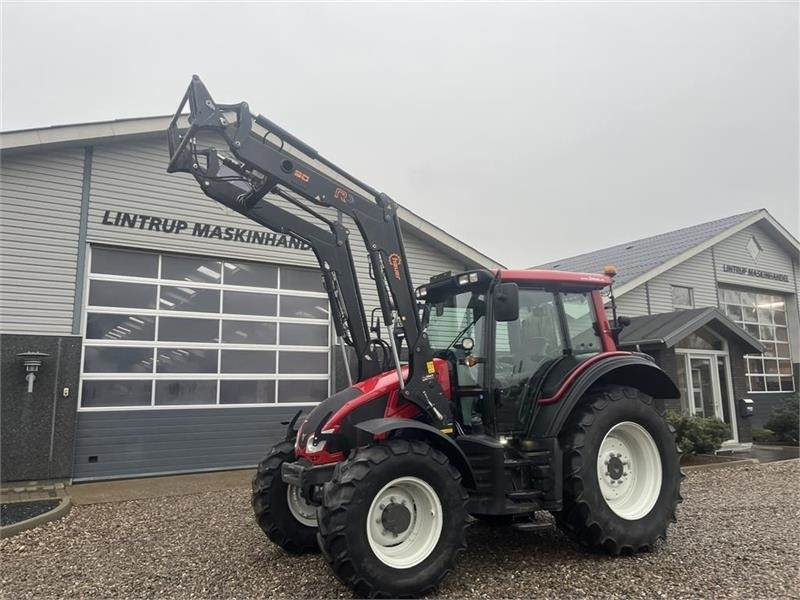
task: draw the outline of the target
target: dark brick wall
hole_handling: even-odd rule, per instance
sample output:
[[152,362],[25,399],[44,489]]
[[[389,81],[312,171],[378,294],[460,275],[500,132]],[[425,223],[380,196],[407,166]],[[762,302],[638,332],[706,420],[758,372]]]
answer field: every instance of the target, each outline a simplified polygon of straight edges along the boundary
[[[0,378],[2,389],[0,404],[0,472],[3,481],[10,481],[69,478],[72,474],[81,349],[81,337],[2,335],[0,339]],[[33,393],[29,394],[22,360],[16,354],[30,351],[47,352],[34,384]],[[62,394],[66,387],[69,391],[66,397]]]
[[[754,417],[747,418],[742,416],[742,399],[751,397],[747,391],[747,383],[745,374],[746,370],[746,363],[744,356],[747,349],[736,340],[728,340],[729,348],[729,356],[733,390],[734,404],[736,409],[737,425],[739,433],[739,441],[743,443],[747,443],[752,441],[752,429]],[[755,414],[758,415],[758,407],[756,407]]]
[[[643,348],[642,351],[654,357],[655,361],[674,382],[678,385],[677,375],[676,358],[674,349],[661,347],[662,348]],[[681,412],[681,399],[671,399],[664,402],[664,409]]]

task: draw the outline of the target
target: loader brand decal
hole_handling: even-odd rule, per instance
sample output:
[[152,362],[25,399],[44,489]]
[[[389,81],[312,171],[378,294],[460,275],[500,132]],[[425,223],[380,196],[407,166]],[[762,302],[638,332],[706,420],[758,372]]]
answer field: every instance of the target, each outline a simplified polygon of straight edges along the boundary
[[180,219],[133,213],[105,210],[100,224],[109,226],[150,231],[164,234],[185,235],[201,238],[242,243],[302,250],[309,250],[310,246],[301,240],[289,235],[276,233],[265,230],[259,231],[249,229],[198,222],[193,222]]
[[347,202],[348,198],[348,193],[344,190],[340,188],[336,187],[334,194],[334,198],[342,202]]
[[399,280],[401,279],[400,265],[402,264],[402,259],[398,254],[394,253],[389,256],[389,262],[392,268],[395,277]]
[[789,278],[788,274],[779,273],[760,270],[747,267],[727,264],[723,264],[723,272],[764,279],[779,281],[789,283]]
[[293,174],[294,176],[295,177],[306,183],[310,182],[310,176],[307,174],[303,172],[296,168]]

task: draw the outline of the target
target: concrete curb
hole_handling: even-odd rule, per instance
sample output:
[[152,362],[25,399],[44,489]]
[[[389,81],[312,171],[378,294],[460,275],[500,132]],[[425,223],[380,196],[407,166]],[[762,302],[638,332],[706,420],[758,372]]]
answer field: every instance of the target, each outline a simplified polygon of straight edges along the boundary
[[765,464],[780,464],[794,462],[800,461],[800,457],[796,457],[798,458],[792,458],[779,460],[775,461],[771,461],[767,463],[762,463]]
[[71,510],[72,502],[69,496],[60,497],[60,503],[54,508],[44,513],[28,519],[2,527],[0,527],[0,539],[8,538],[43,524],[63,517]]
[[697,465],[689,466],[682,466],[680,470],[687,471],[697,471],[719,469],[734,466],[740,466],[750,464],[760,464],[759,460],[753,458],[749,459],[745,459]]

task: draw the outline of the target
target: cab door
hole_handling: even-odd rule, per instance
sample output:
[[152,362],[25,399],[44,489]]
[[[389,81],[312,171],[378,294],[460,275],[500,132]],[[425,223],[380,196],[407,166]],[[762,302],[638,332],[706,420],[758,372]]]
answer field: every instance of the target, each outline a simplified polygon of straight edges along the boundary
[[602,344],[591,292],[520,288],[519,293],[519,318],[514,321],[494,323],[494,363],[491,367],[496,432],[511,434],[524,431],[536,401],[554,394],[569,373],[582,362],[602,351]]

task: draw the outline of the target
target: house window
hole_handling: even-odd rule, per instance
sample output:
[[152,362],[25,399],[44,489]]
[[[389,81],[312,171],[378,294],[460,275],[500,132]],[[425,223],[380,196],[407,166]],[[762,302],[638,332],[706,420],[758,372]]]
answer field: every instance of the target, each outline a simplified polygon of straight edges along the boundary
[[258,405],[318,402],[328,395],[330,331],[328,301],[318,274],[311,270],[226,259],[165,254],[92,247],[85,319],[81,409],[190,407]]
[[749,392],[780,392],[795,391],[788,333],[785,297],[779,295],[726,289],[721,289],[722,308],[729,317],[765,346],[764,355],[746,355],[746,372],[748,380]]
[[677,310],[680,309],[690,309],[694,308],[694,301],[693,288],[689,287],[672,285],[672,292],[673,308]]

